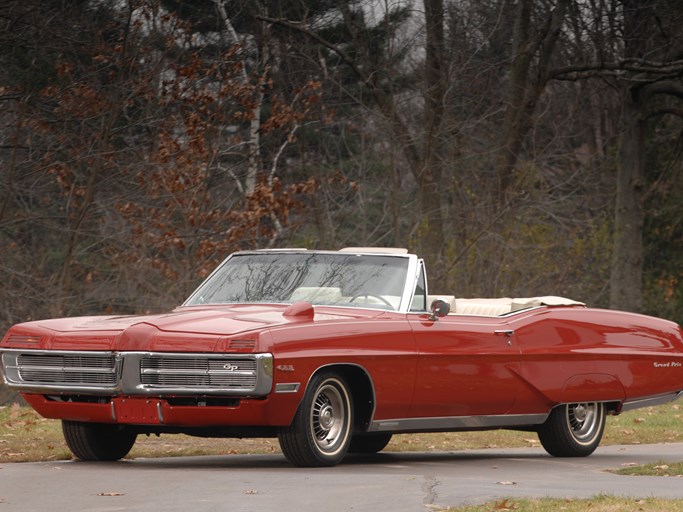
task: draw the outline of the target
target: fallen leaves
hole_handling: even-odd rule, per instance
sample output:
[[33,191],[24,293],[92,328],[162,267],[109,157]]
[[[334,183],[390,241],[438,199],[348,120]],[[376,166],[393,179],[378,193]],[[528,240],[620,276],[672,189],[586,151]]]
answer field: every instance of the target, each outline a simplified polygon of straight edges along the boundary
[[518,508],[516,504],[512,503],[509,499],[504,499],[503,501],[494,503],[494,510],[499,511],[510,511],[515,510]]

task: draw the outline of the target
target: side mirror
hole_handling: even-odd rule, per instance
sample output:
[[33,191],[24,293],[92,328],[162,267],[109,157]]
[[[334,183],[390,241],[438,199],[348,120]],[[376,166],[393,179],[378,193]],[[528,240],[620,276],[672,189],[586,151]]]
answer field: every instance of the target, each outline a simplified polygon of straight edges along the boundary
[[431,307],[431,314],[429,318],[430,320],[434,321],[438,320],[438,318],[446,316],[450,311],[450,304],[445,299],[437,298],[432,302]]

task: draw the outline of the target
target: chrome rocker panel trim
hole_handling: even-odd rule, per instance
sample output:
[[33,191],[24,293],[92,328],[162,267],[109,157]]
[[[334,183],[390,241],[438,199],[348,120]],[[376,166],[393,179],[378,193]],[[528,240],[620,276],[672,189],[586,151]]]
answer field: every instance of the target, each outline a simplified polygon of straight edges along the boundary
[[368,428],[368,432],[427,432],[502,428],[543,424],[550,413],[540,413],[542,414],[512,415],[472,416],[450,417],[422,418],[391,419],[387,420],[376,420],[371,422]]

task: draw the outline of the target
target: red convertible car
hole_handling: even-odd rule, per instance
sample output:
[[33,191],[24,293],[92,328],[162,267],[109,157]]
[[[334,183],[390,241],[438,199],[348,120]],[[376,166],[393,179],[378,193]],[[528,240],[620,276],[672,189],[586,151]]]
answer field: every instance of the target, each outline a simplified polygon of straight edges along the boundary
[[347,453],[376,453],[384,448],[394,433],[500,429],[536,431],[544,448],[553,456],[587,456],[599,445],[607,415],[674,400],[683,394],[683,331],[673,322],[630,313],[586,308],[584,304],[558,297],[471,299],[429,295],[424,261],[402,249],[348,248],[340,251],[274,250],[235,253],[226,259],[180,308],[161,315],[86,317],[35,321],[12,326],[0,344],[2,371],[6,385],[20,391],[27,402],[44,417],[62,419],[64,437],[75,457],[85,460],[118,460],[128,453],[139,434],[183,433],[208,437],[278,437],[285,456],[295,466],[332,466],[341,461]]

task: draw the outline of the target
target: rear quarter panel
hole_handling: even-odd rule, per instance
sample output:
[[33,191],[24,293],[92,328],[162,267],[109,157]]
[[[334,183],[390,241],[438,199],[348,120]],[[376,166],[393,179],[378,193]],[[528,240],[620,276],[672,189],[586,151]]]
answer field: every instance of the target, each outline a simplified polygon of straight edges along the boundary
[[521,351],[521,376],[525,388],[516,405],[519,412],[528,412],[543,403],[550,404],[583,401],[629,401],[683,390],[683,341],[680,327],[675,323],[656,318],[624,312],[597,309],[557,307],[534,310],[510,316],[510,322]]

